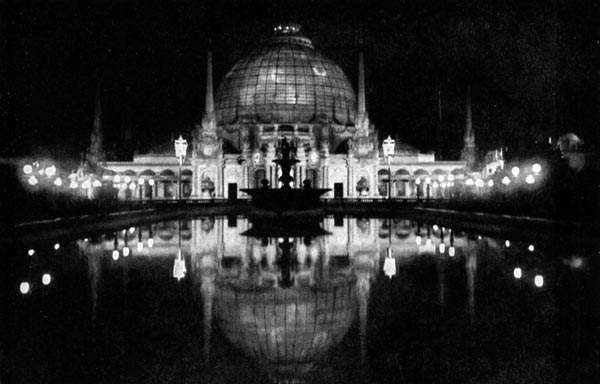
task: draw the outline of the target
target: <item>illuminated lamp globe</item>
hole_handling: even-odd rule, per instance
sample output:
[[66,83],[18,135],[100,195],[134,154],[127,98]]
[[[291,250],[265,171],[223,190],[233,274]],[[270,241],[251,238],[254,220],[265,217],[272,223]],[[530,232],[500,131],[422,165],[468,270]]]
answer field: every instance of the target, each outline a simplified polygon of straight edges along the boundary
[[33,186],[37,185],[38,183],[38,179],[34,176],[30,176],[28,180],[28,183]]
[[484,186],[484,183],[482,179],[478,179],[475,183],[476,187],[480,188]]
[[520,171],[519,167],[515,166],[513,168],[512,166],[511,172],[514,177],[518,177],[519,173],[520,175]]
[[26,294],[30,292],[30,284],[27,282],[21,282],[20,285],[20,291],[22,294]]
[[52,279],[50,274],[48,273],[44,273],[42,277],[42,284],[46,286],[50,284]]
[[455,248],[454,246],[450,246],[449,249],[449,253],[448,253],[450,257],[454,257],[455,255]]
[[467,179],[465,183],[468,186],[473,186],[474,184],[474,183],[473,179]]
[[126,246],[124,247],[123,248],[123,256],[125,256],[125,257],[129,256],[130,252],[130,248]]
[[534,279],[534,284],[535,282],[536,287],[540,288],[543,287],[544,283],[544,277],[541,275],[536,275]]
[[119,255],[119,251],[117,250],[113,250],[112,253],[112,259],[116,261],[117,259],[118,261]]
[[62,186],[62,179],[59,177],[55,179],[54,184],[54,185],[59,187]]
[[509,185],[510,183],[510,178],[509,180],[508,176],[505,176],[502,180],[502,184],[505,185]]
[[24,174],[29,175],[32,173],[33,169],[33,167],[29,164],[27,164],[23,166],[23,170]]
[[513,275],[515,279],[520,279],[522,276],[522,272],[521,268],[517,267],[513,269]]
[[51,177],[55,175],[56,173],[56,167],[53,165],[50,166],[44,169],[44,171],[47,177]]
[[538,174],[540,173],[542,168],[540,164],[538,163],[536,163],[532,165],[532,170],[534,174]]
[[489,188],[490,187],[493,187],[494,185],[494,181],[490,179],[487,184]]
[[528,175],[525,180],[526,183],[529,184],[533,184],[535,181],[535,179],[533,175]]
[[101,185],[102,185],[100,181],[96,179],[96,180],[93,181],[92,186],[96,188],[101,187]]

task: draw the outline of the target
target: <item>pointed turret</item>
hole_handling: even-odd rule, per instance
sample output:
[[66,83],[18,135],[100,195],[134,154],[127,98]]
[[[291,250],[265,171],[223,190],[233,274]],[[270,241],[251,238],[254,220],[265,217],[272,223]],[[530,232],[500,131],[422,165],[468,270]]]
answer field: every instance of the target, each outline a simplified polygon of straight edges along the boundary
[[470,86],[467,88],[466,111],[466,116],[464,138],[464,144],[463,149],[461,155],[461,160],[466,161],[468,169],[472,169],[475,164],[476,160],[475,133],[472,124],[471,99],[471,91]]

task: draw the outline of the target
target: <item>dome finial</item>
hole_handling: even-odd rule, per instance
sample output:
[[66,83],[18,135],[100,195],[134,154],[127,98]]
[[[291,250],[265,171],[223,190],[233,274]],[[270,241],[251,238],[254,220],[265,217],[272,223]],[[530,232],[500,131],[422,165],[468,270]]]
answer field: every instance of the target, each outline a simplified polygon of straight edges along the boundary
[[274,26],[273,31],[274,29],[274,35],[276,36],[297,35],[300,33],[301,27],[299,24],[291,22],[286,22],[288,23],[280,23]]

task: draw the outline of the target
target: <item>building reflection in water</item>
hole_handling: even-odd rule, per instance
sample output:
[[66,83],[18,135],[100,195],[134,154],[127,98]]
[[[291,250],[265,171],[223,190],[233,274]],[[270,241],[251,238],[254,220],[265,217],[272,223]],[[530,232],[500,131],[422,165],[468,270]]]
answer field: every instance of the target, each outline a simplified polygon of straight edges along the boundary
[[[131,250],[129,258],[121,257],[107,264],[127,263],[133,257],[172,258],[172,277],[178,280],[189,279],[203,306],[203,351],[205,362],[210,359],[213,321],[231,343],[253,359],[275,378],[302,377],[330,350],[337,345],[357,321],[360,338],[360,362],[367,361],[368,318],[371,287],[377,277],[392,270],[389,259],[393,259],[393,273],[388,273],[390,278],[396,279],[396,265],[401,272],[403,263],[420,256],[436,256],[438,299],[441,309],[445,306],[445,266],[450,258],[464,256],[467,276],[468,312],[472,322],[475,317],[475,291],[478,242],[449,229],[396,219],[329,217],[317,224],[327,234],[319,235],[305,226],[297,226],[297,231],[271,236],[267,233],[257,233],[247,218],[234,216],[158,223],[128,231],[117,231],[114,236],[106,236],[102,243],[92,246],[83,240],[78,243],[87,256],[94,318],[97,311],[98,287],[102,275],[100,257],[109,257],[116,251],[122,252],[126,240]],[[123,276],[126,292],[128,276]],[[128,267],[122,271],[128,275]]]

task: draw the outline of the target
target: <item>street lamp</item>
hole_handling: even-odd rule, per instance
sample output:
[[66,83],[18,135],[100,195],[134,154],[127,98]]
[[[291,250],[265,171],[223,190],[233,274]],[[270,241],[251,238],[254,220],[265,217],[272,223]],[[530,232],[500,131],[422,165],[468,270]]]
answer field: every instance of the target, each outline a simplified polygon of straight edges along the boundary
[[395,140],[391,139],[391,138],[388,134],[388,137],[384,140],[382,145],[384,154],[387,158],[388,168],[388,199],[392,198],[391,197],[391,159],[394,154],[395,144]]
[[515,166],[511,169],[512,176],[513,175],[516,179],[520,173],[520,171],[519,167]]
[[182,164],[184,159],[186,155],[187,147],[188,145],[187,140],[183,139],[181,134],[178,139],[174,141],[175,151],[176,156],[179,161],[179,198],[181,201],[182,195],[181,185],[182,169]]

